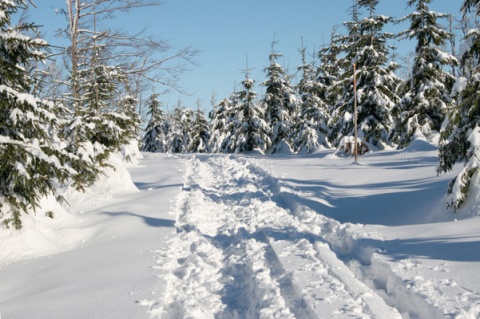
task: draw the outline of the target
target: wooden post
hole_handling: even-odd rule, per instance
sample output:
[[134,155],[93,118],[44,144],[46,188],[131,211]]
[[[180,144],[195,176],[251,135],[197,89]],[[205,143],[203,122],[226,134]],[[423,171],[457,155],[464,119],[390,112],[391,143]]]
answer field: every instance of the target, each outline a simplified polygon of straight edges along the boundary
[[358,161],[358,145],[357,140],[358,136],[357,127],[357,106],[356,81],[356,63],[354,63],[353,66],[354,73],[353,76],[354,96],[354,149],[355,161]]

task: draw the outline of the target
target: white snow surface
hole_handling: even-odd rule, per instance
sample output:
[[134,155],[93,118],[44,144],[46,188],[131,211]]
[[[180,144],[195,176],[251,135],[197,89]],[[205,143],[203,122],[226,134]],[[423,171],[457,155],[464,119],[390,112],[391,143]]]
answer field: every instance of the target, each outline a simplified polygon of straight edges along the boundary
[[[45,211],[53,211],[56,218],[50,219],[42,212],[24,218],[24,228],[20,231],[0,229],[0,318],[163,318],[172,319],[195,318],[387,318],[444,318],[465,319],[480,318],[480,217],[462,218],[479,214],[461,212],[456,215],[446,212],[442,203],[449,180],[460,170],[460,166],[448,175],[436,176],[437,150],[425,140],[417,139],[407,150],[370,152],[355,163],[352,158],[337,157],[332,151],[323,150],[311,155],[183,155],[147,154],[128,168],[119,163],[116,170],[110,170],[102,180],[84,194],[70,190],[65,194],[70,206],[61,206],[52,200],[45,200]],[[471,204],[470,210],[480,206]]]

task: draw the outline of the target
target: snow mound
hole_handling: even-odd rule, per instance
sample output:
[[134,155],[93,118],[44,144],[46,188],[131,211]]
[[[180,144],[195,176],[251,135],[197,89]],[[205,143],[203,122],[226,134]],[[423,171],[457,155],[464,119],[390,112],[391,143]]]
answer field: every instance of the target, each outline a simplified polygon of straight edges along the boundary
[[427,140],[424,136],[420,134],[416,134],[413,141],[402,151],[407,152],[422,152],[435,151],[438,147],[434,145],[428,141]]
[[122,157],[118,154],[110,157],[109,159],[108,166],[103,170],[103,174],[100,176],[99,180],[94,183],[89,189],[93,193],[106,195],[108,196],[124,194],[138,191],[137,187],[135,186],[127,169],[127,163],[123,161]]
[[466,219],[471,218],[480,217],[480,176],[477,171],[472,178],[470,185],[470,191],[463,204],[454,215],[457,219]]
[[69,212],[56,201],[55,198],[50,196],[41,200],[41,208],[29,214],[22,214],[22,220],[23,228],[19,230],[11,229],[1,229],[0,234],[0,264],[8,263],[55,254],[64,251],[72,249],[82,243],[89,235],[88,230],[78,228],[78,221],[76,216]]
[[293,151],[290,146],[284,139],[277,144],[272,150],[271,154],[280,155],[291,155],[295,153]]

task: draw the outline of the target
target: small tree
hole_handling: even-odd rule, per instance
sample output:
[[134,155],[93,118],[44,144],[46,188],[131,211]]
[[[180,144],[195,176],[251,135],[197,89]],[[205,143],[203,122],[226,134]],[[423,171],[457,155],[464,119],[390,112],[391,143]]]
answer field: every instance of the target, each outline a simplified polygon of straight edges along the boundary
[[193,121],[193,125],[191,129],[191,140],[188,146],[187,151],[193,153],[205,153],[209,152],[209,141],[210,137],[209,124],[205,116],[204,111],[200,109],[200,103],[201,102],[197,101],[197,111],[195,112],[195,116]]
[[150,115],[150,119],[145,130],[145,133],[142,142],[142,151],[149,152],[164,152],[166,141],[166,137],[163,131],[163,126],[165,119],[163,112],[161,109],[161,103],[158,99],[158,94],[154,93],[150,95],[149,99],[146,104],[148,109],[147,114]]

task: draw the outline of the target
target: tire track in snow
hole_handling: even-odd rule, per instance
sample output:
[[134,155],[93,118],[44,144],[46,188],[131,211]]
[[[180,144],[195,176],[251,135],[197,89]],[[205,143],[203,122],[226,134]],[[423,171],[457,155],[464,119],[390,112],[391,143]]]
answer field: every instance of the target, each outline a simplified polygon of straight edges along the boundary
[[278,197],[281,191],[276,179],[247,159],[233,156],[197,156],[186,161],[185,185],[177,205],[177,235],[169,244],[169,250],[163,253],[162,263],[165,259],[170,261],[160,266],[167,287],[163,300],[158,302],[151,313],[168,319],[185,318],[347,318],[399,318],[398,312],[386,305],[383,300],[355,278],[348,268],[335,255],[321,237],[321,231],[338,226],[323,218],[307,220],[304,212],[293,213]]

